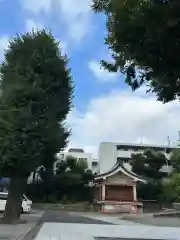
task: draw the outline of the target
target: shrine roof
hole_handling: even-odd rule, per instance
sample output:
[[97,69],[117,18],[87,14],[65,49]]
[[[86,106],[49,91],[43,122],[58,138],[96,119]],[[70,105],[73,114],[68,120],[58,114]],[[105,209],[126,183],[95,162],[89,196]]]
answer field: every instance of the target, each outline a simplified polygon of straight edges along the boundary
[[140,176],[131,171],[124,167],[122,163],[119,162],[113,166],[110,170],[104,173],[95,175],[94,177],[95,181],[97,180],[106,179],[106,178],[116,174],[118,172],[124,173],[123,174],[137,182],[140,182],[147,183],[147,180],[144,179]]

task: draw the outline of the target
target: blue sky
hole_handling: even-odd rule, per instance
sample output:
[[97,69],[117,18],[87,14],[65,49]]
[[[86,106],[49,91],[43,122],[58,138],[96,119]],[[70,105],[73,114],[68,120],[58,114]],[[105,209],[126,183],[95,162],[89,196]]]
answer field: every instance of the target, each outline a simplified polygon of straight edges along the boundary
[[[76,88],[74,103],[78,108],[83,108],[90,99],[99,95],[99,93],[105,93],[115,87],[121,87],[124,81],[106,81],[106,84],[102,84],[102,81],[97,81],[94,77],[93,73],[89,68],[87,63],[93,59],[94,61],[98,61],[108,56],[108,50],[104,43],[104,39],[106,32],[105,17],[100,14],[94,14],[88,10],[87,13],[83,13],[83,9],[80,11],[75,11],[73,19],[65,20],[61,15],[61,11],[55,8],[55,3],[60,8],[58,1],[44,1],[49,6],[49,10],[43,4],[39,6],[39,10],[37,10],[36,1],[24,0],[14,1],[13,3],[9,0],[1,0],[0,11],[1,11],[0,34],[3,36],[12,36],[16,34],[31,30],[31,27],[47,27],[51,29],[53,34],[61,41],[64,46],[65,43],[65,50],[70,58],[69,65],[72,69],[72,72]],[[75,22],[78,17],[78,14],[82,16],[80,21],[86,19],[87,22],[85,26],[79,22],[76,27],[78,31],[73,33],[70,28],[71,35],[70,37],[67,28],[70,23],[68,21],[74,20]],[[84,28],[88,27],[87,32]]]
[[54,36],[61,42],[62,50],[67,53],[70,60],[69,65],[72,70],[73,79],[75,84],[75,93],[74,104],[75,106],[68,119],[68,123],[72,130],[72,135],[70,139],[70,146],[77,147],[82,147],[96,155],[98,146],[101,141],[113,141],[140,142],[142,138],[144,143],[166,143],[167,135],[169,135],[172,142],[177,140],[177,132],[180,128],[179,123],[180,111],[177,102],[164,105],[156,101],[154,96],[145,94],[144,87],[134,94],[124,83],[124,77],[119,74],[112,74],[100,68],[99,61],[110,57],[107,46],[103,43],[106,32],[105,17],[101,14],[95,14],[91,11],[90,4],[90,0],[18,0],[14,1],[10,0],[0,0],[0,13],[1,17],[0,26],[0,59],[3,60],[3,52],[6,47],[9,38],[17,33],[21,33],[29,31],[33,28],[42,28],[47,27],[51,29]]

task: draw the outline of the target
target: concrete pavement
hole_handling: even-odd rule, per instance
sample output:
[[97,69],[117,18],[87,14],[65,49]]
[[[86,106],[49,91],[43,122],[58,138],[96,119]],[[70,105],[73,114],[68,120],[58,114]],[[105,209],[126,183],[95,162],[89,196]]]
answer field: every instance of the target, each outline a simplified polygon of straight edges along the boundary
[[180,240],[180,228],[168,227],[159,227],[135,223],[119,219],[113,221],[112,216],[102,215],[93,216],[93,214],[71,213],[60,212],[54,211],[47,211],[43,218],[44,222],[39,232],[36,237],[36,240],[100,240],[137,239],[141,239],[168,240],[172,239],[176,240]]
[[21,224],[13,225],[0,224],[0,239],[5,240],[13,240],[17,239],[19,240],[23,239],[30,230],[33,229],[44,213],[43,211],[32,211],[31,213],[27,214],[23,214],[21,215],[21,219],[26,220],[26,223]]
[[[156,226],[167,227],[180,227],[180,218],[178,217],[160,217],[158,218],[154,217],[152,213],[138,214],[111,214],[91,213],[86,213],[88,212],[80,213],[75,213],[79,215],[80,216],[84,216],[89,217],[94,219],[99,220],[105,221],[113,224],[124,225],[130,225],[139,224]],[[74,214],[72,211],[71,214]]]
[[83,224],[61,223],[44,223],[39,233],[36,238],[36,240],[74,240],[74,239],[91,240],[101,237],[101,238],[105,238],[109,240],[116,238],[117,239],[141,239],[166,240],[175,239],[180,240],[180,228],[172,228],[160,227],[141,225],[118,225],[96,224]]
[[150,225],[155,226],[172,227],[180,227],[180,218],[178,217],[158,217],[158,218],[153,216],[153,214],[148,214],[132,215],[128,214],[130,215],[126,215],[122,216],[122,219],[126,221],[127,220],[136,223]]
[[74,216],[72,215],[87,217],[94,220],[99,220],[110,224],[119,225],[133,225],[138,224],[138,225],[141,223],[135,223],[134,221],[128,220],[129,221],[125,220],[124,221],[121,217],[121,214],[105,214],[93,212],[89,213],[85,212],[84,213],[80,212],[70,212],[70,215]]
[[[86,216],[84,213],[84,216],[82,212],[82,214],[79,214],[75,212],[67,212],[55,210],[47,210],[43,216],[42,218],[42,222],[62,223],[74,223],[79,224],[77,223],[84,224],[103,224],[106,222],[101,219],[94,219],[89,217],[89,215]],[[108,224],[114,224],[112,223],[105,223]]]

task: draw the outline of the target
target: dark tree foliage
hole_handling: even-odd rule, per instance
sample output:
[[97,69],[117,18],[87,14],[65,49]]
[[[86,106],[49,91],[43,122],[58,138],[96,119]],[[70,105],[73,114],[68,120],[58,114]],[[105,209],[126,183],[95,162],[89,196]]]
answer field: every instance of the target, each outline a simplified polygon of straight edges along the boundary
[[57,165],[56,173],[56,177],[61,178],[61,183],[63,182],[65,183],[61,185],[67,186],[68,185],[74,185],[75,183],[79,184],[80,183],[84,184],[88,184],[89,181],[92,181],[93,177],[92,173],[88,168],[87,162],[80,160],[79,160],[74,157],[69,156],[64,160],[60,161]]
[[[164,191],[162,184],[160,182],[154,183],[150,182],[147,184],[143,184],[141,183],[137,184],[137,193],[139,201],[143,201],[143,200],[147,201],[152,200],[156,202],[160,202],[162,199],[163,193],[163,189]],[[165,198],[163,201],[165,200],[166,202]]]
[[67,139],[69,132],[64,124],[64,121],[71,107],[72,94],[73,90],[71,76],[68,66],[68,61],[66,57],[62,56],[59,48],[59,44],[48,30],[43,30],[16,36],[9,43],[8,49],[5,53],[5,58],[1,66],[1,90],[0,113],[0,153],[1,157],[0,164],[0,175],[11,178],[8,199],[4,216],[4,222],[13,222],[19,218],[21,205],[20,199],[25,187],[29,174],[34,171],[38,166],[43,165],[48,168],[53,162],[55,153],[63,148],[67,143]]
[[145,168],[145,159],[143,154],[139,153],[135,154],[133,154],[131,155],[132,161],[131,159],[132,170],[133,172],[141,176],[144,176]]
[[87,169],[87,163],[80,160],[80,161],[73,157],[67,157],[67,159],[61,161],[56,164],[56,174],[51,176],[51,171],[49,174],[43,167],[40,173],[41,181],[34,184],[29,184],[27,189],[27,193],[32,199],[36,201],[53,202],[58,202],[60,201],[64,203],[76,201],[91,201],[93,197],[92,194],[93,194],[92,189],[88,186],[89,182],[93,181],[93,176],[92,171]]
[[162,167],[162,166],[167,164],[167,160],[165,155],[160,153],[156,153],[156,152],[150,150],[146,150],[144,153],[132,154],[132,171],[151,180],[157,180],[161,179],[164,175],[160,170]]
[[163,102],[168,102],[180,97],[180,70],[179,66],[180,44],[180,0],[125,0],[92,0],[92,7],[95,12],[102,12],[106,15],[107,23],[107,37],[105,38],[105,42],[108,46],[112,54],[113,61],[111,62],[102,61],[102,65],[110,71],[117,72],[121,72],[126,74],[126,82],[135,90],[142,85],[146,84],[150,91],[154,92],[159,100]]
[[170,159],[171,163],[173,167],[173,171],[177,173],[180,173],[180,149],[177,149],[173,151]]
[[167,177],[167,174],[160,171],[162,167],[163,166],[167,164],[167,159],[165,155],[151,150],[146,150],[144,153],[132,154],[132,159],[131,163],[132,167],[132,171],[142,176],[147,180],[147,184],[138,183],[137,185],[137,189],[138,199],[141,200],[151,200],[162,201],[162,200],[167,201],[167,187],[166,190],[164,186],[162,183],[162,179],[163,177]]

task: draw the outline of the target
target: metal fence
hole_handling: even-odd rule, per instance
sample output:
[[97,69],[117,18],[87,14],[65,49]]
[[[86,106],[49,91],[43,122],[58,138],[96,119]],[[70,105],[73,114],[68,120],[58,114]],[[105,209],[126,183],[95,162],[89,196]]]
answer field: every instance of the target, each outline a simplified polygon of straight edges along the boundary
[[161,211],[167,209],[173,209],[173,204],[171,203],[165,203],[159,202],[155,200],[148,200],[144,201],[140,201],[143,203],[143,212],[147,212],[145,213],[152,212],[156,212]]

